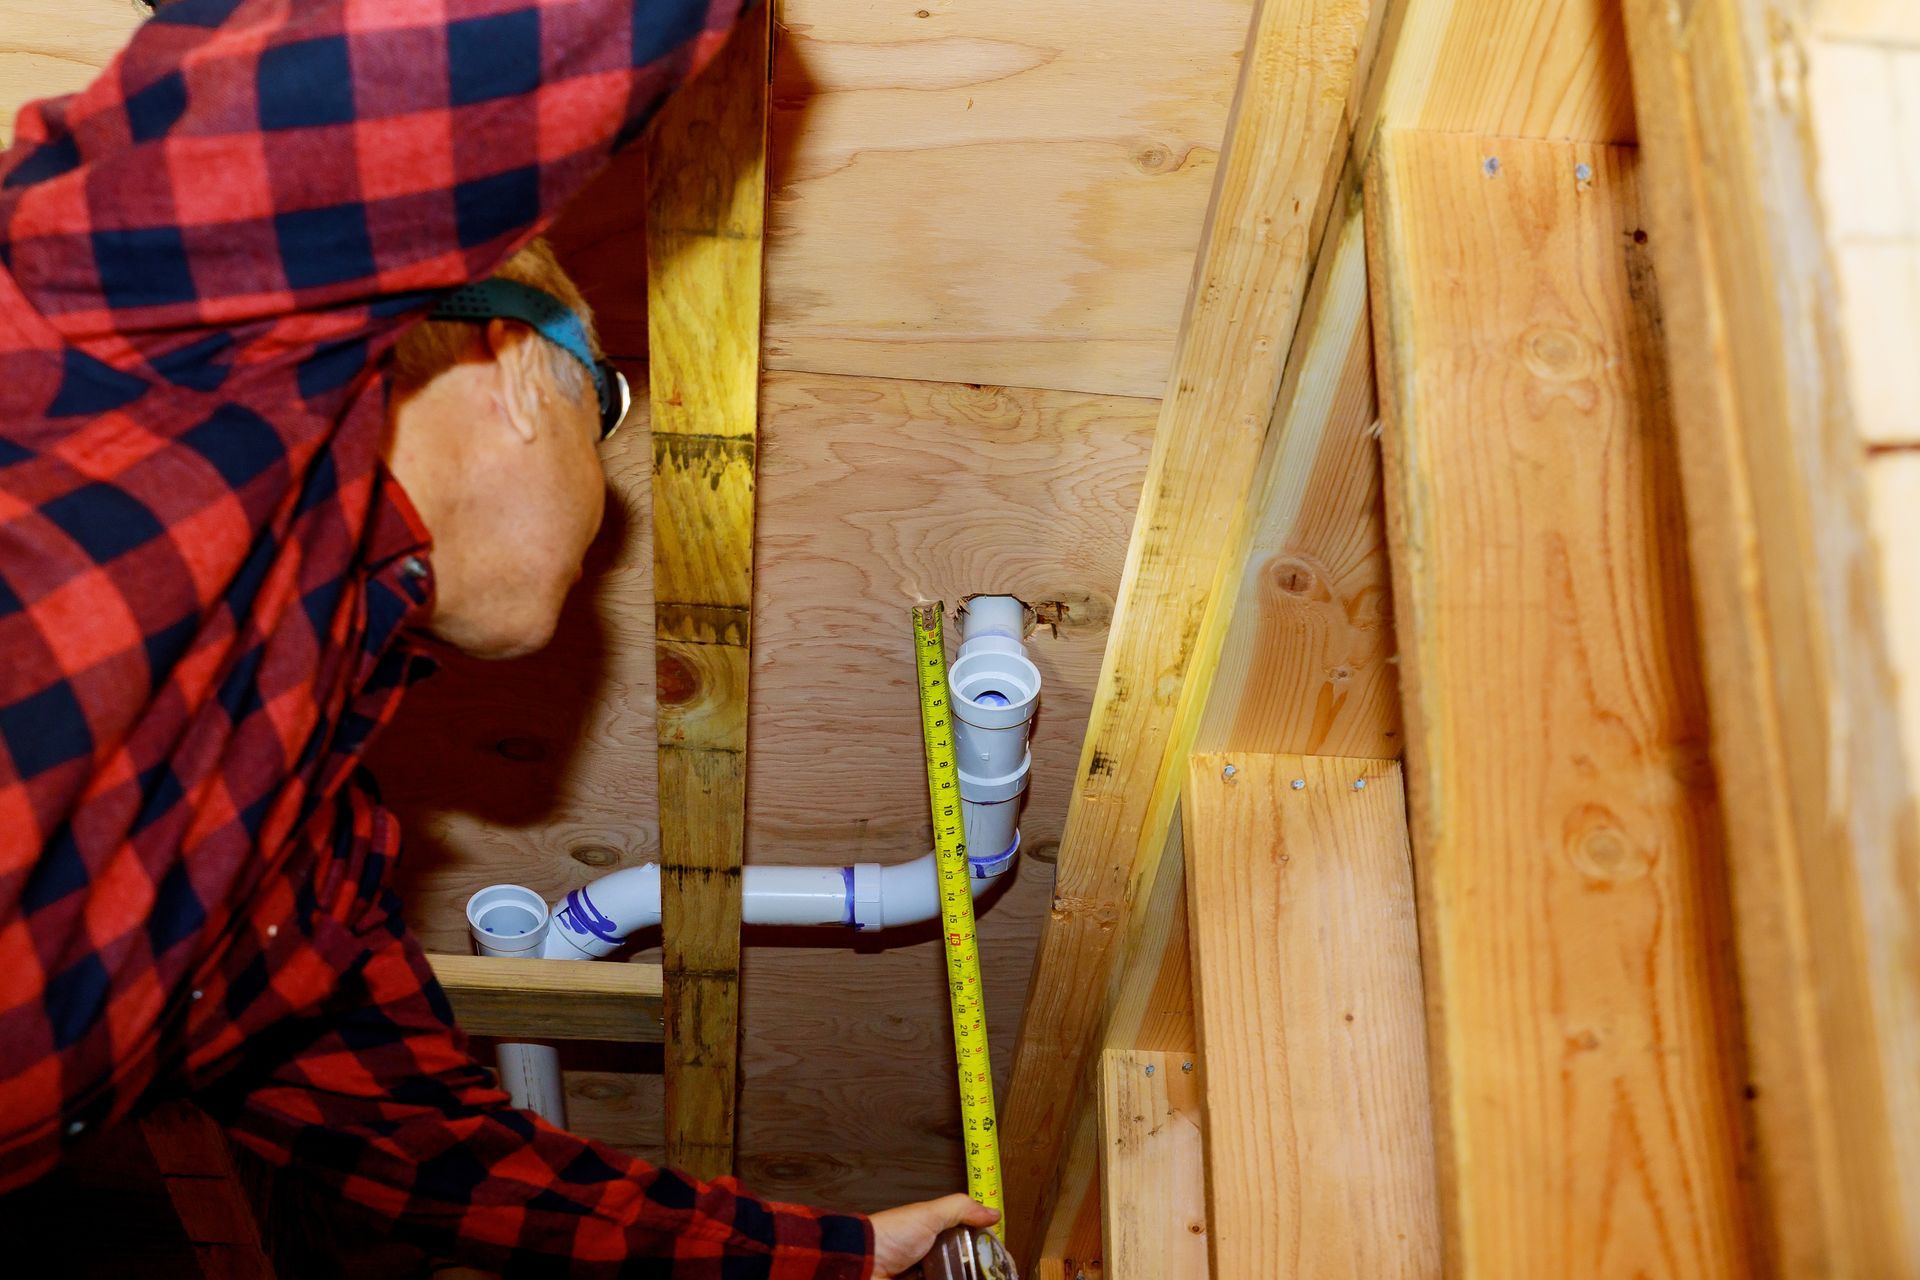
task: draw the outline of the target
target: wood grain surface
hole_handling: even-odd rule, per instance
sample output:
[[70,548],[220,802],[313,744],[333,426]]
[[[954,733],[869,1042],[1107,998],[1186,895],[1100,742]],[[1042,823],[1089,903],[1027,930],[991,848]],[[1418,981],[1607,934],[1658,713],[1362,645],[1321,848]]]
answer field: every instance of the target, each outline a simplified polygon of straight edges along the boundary
[[75,93],[86,87],[127,41],[144,17],[132,0],[3,0],[0,4],[0,148],[12,143],[17,110],[29,101]]
[[769,368],[1046,387],[1158,397],[1164,389],[1245,35],[1252,0],[1067,0],[1038,6],[1019,0],[908,0],[883,6],[842,0],[789,0],[782,8],[775,97],[766,361]]
[[1388,131],[1376,146],[1367,213],[1402,686],[1449,1273],[1469,1275],[1654,1274],[1671,1277],[1749,1275],[1745,1201],[1739,1178],[1738,1068],[1721,819],[1708,760],[1671,421],[1665,403],[1657,315],[1647,281],[1632,150],[1614,147]]
[[[1643,133],[1651,260],[1659,278],[1705,668],[1714,726],[1714,765],[1725,800],[1748,1058],[1748,1093],[1762,1238],[1780,1275],[1920,1276],[1920,983],[1920,823],[1888,627],[1875,548],[1848,355],[1899,337],[1849,331],[1857,319],[1838,285],[1816,140],[1821,80],[1810,6],[1707,0],[1682,11],[1648,0],[1625,5]],[[1851,140],[1873,155],[1888,126],[1882,115],[1876,134]],[[1860,214],[1889,207],[1884,197],[1863,191]]]
[[1139,1050],[1107,1050],[1102,1056],[1099,1102],[1099,1132],[1104,1176],[1101,1181],[1105,1274],[1116,1280],[1206,1280],[1209,1275],[1205,1158],[1203,1138],[1204,1086],[1197,1055]]
[[1441,1263],[1419,949],[1401,770],[1395,761],[1236,752],[1195,754],[1183,803],[1196,996],[1206,1083],[1208,1193],[1214,1273],[1224,1277],[1266,1275],[1287,1280],[1439,1280]]

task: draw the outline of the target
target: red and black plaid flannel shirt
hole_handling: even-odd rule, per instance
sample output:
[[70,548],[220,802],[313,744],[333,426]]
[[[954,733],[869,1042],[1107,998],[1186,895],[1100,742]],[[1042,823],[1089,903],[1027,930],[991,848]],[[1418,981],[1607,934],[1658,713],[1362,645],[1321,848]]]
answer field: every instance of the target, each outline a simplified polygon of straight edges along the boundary
[[196,1091],[249,1147],[305,1169],[427,1248],[533,1274],[861,1277],[871,1268],[867,1222],[748,1198],[728,1179],[704,1185],[567,1134],[511,1107],[469,1051],[387,885],[399,835],[357,762],[424,661],[405,639],[431,606],[427,533],[379,459],[387,412],[380,359],[441,292],[487,274],[540,228],[725,37],[741,0],[181,0],[152,21],[87,92],[27,107],[0,165],[0,1191],[45,1173],[72,1139],[166,1090]]

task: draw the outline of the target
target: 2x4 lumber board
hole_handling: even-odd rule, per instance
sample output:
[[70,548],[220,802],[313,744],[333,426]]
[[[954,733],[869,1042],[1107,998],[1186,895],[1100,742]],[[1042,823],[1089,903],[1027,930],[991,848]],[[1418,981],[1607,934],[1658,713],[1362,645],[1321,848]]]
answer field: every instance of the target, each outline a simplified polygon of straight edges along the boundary
[[1448,1274],[1465,1275],[1654,1274],[1671,1277],[1754,1275],[1739,1168],[1741,1143],[1721,819],[1705,757],[1706,718],[1695,655],[1678,478],[1630,148],[1390,131],[1377,141],[1366,197],[1394,583]]
[[1618,0],[1395,0],[1381,60],[1389,69],[1368,102],[1358,133],[1363,157],[1381,124],[1442,132],[1622,143],[1633,142],[1637,128]]
[[[1327,228],[1250,498],[1236,526],[1200,631],[1199,652],[1218,646],[1221,657],[1210,687],[1183,701],[1183,717],[1199,712],[1197,748],[1394,758],[1400,750],[1400,716],[1393,652],[1362,219],[1357,175],[1344,175],[1340,213]],[[1125,953],[1119,993],[1103,1034],[1105,1048],[1194,1049],[1181,823],[1167,818],[1167,845],[1152,880],[1143,882],[1142,927]],[[1054,1221],[1085,1223],[1085,1205],[1099,1197],[1097,1161],[1067,1159],[1062,1166]],[[1049,1244],[1082,1257],[1097,1243],[1083,1226],[1049,1229]]]
[[650,134],[647,245],[652,431],[656,685],[666,1033],[665,1076],[669,1164],[708,1178],[732,1172],[738,1081],[740,931],[753,573],[754,508],[764,227],[769,3],[741,24],[704,73],[666,106]]
[[1222,567],[1230,589],[1215,596],[1225,638],[1195,741],[1196,748],[1393,759],[1400,754],[1399,699],[1392,658],[1391,590],[1381,484],[1363,223],[1356,181],[1316,270],[1296,349],[1233,551]]
[[468,1034],[535,1040],[568,1039],[653,1043],[662,1041],[663,975],[658,965],[578,960],[528,960],[430,953],[428,959],[453,1008],[456,1020]]
[[1197,1059],[1194,1055],[1136,1050],[1107,1050],[1102,1056],[1099,1125],[1102,1160],[1103,1271],[1115,1280],[1206,1280],[1209,1275],[1206,1191],[1203,1134],[1205,1101]]
[[1194,636],[1216,577],[1219,559],[1269,422],[1305,286],[1309,249],[1316,243],[1345,135],[1345,110],[1368,18],[1366,0],[1263,0],[1251,27],[1240,84],[1147,474],[1058,859],[1054,908],[1043,930],[1015,1056],[1005,1121],[1009,1229],[1026,1250],[1038,1243],[1067,1125],[1097,1044],[1113,984],[1115,931],[1124,936],[1140,863],[1159,859],[1166,829],[1144,831],[1194,655]]
[[1183,807],[1202,1060],[1206,1063],[1206,1148],[1214,1273],[1223,1277],[1432,1277],[1441,1275],[1418,934],[1400,765],[1391,761],[1225,751],[1194,755]]
[[1643,131],[1652,259],[1660,286],[1702,646],[1713,722],[1714,760],[1726,812],[1758,1170],[1776,1268],[1786,1276],[1920,1276],[1920,885],[1920,840],[1866,506],[1862,457],[1851,413],[1836,288],[1817,191],[1808,98],[1805,14],[1750,0],[1706,0],[1684,9],[1634,0],[1625,6]]

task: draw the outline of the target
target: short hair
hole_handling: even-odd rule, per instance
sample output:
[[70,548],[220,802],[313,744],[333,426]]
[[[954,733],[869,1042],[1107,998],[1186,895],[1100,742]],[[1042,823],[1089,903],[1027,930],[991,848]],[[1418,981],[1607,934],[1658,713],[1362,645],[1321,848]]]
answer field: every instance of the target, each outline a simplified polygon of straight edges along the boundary
[[[469,321],[427,319],[407,329],[395,347],[390,367],[396,389],[405,392],[419,389],[442,372],[478,353],[481,327]],[[595,360],[604,358],[590,305],[559,262],[549,242],[537,237],[501,265],[493,275],[544,291],[559,300],[579,317]],[[559,345],[542,339],[551,372],[562,389],[577,400],[586,400],[595,395],[590,375],[580,361]]]

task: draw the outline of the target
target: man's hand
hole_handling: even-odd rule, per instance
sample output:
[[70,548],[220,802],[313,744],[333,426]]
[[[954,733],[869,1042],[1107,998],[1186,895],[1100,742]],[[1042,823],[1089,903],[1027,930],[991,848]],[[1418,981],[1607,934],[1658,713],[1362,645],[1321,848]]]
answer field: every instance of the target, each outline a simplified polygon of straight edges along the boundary
[[872,1214],[871,1219],[874,1233],[876,1262],[872,1280],[891,1280],[922,1261],[931,1249],[939,1233],[950,1227],[963,1224],[975,1227],[990,1227],[999,1220],[1000,1214],[974,1201],[965,1195],[956,1193],[936,1200],[914,1203]]

